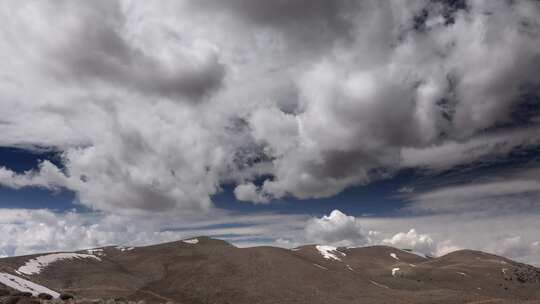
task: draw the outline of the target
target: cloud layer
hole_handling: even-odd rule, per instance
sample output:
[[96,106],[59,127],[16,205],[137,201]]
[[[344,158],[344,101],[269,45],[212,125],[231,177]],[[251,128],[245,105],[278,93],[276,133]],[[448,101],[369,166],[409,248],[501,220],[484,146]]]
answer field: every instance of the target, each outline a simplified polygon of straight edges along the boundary
[[149,218],[145,216],[121,216],[103,213],[79,213],[74,211],[58,212],[42,209],[0,209],[0,233],[4,236],[0,241],[0,254],[9,256],[56,251],[68,251],[112,245],[126,245],[134,246],[154,244],[200,236],[212,236],[230,241],[239,246],[258,245],[262,243],[271,243],[285,235],[295,235],[294,242],[301,241],[299,237],[308,217],[293,215],[266,214],[248,215],[234,214],[222,212],[214,216],[180,217],[175,214]]
[[304,244],[324,244],[340,246],[359,246],[386,245],[434,256],[438,256],[463,248],[486,251],[540,266],[537,216],[524,214],[511,216],[485,217],[454,215],[436,215],[417,217],[386,218],[382,217],[354,217],[337,210],[321,217],[274,214],[243,215],[222,213],[217,217],[179,218],[175,215],[149,219],[91,213],[82,214],[70,211],[59,213],[46,210],[0,209],[0,231],[5,237],[0,240],[0,254],[9,256],[51,251],[66,251],[110,245],[127,245],[131,246],[146,245],[204,235],[213,236],[227,240],[238,246],[271,245],[291,248]]
[[[288,196],[307,198],[331,196],[350,186],[366,183],[406,166],[441,166],[447,144],[468,147],[481,140],[488,141],[483,155],[508,152],[524,143],[515,140],[499,152],[483,132],[512,120],[512,113],[523,101],[523,96],[539,83],[534,73],[540,69],[539,4],[533,1],[473,1],[464,9],[447,6],[444,2],[424,1],[382,3],[378,1],[204,1],[140,3],[124,1],[61,2],[55,3],[9,2],[0,9],[5,24],[0,31],[3,38],[0,44],[1,68],[0,101],[0,144],[6,146],[51,146],[62,151],[65,168],[55,171],[48,162],[35,171],[20,175],[2,168],[2,185],[17,187],[25,186],[64,187],[75,191],[81,203],[92,208],[112,212],[142,210],[199,212],[213,209],[211,199],[223,183],[237,183],[237,199],[261,203]],[[514,133],[532,134],[532,145],[538,145],[538,133],[523,126]],[[449,164],[468,162],[472,159],[459,158]]]

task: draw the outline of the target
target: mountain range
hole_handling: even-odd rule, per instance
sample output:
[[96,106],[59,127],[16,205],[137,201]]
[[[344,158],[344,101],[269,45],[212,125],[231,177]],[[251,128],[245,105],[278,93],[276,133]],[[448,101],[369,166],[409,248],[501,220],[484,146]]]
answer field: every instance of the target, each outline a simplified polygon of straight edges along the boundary
[[384,246],[350,248],[319,245],[308,245],[290,249],[265,246],[246,248],[239,248],[221,240],[204,237],[142,247],[111,246],[71,252],[48,253],[4,258],[0,259],[0,288],[8,291],[3,293],[5,298],[16,293],[26,292],[36,297],[40,294],[48,294],[55,298],[68,294],[77,299],[112,299],[153,303],[217,303],[221,304],[286,303],[340,304],[361,303],[540,303],[540,269],[492,254],[470,250],[456,251],[440,257],[429,257],[407,250]]

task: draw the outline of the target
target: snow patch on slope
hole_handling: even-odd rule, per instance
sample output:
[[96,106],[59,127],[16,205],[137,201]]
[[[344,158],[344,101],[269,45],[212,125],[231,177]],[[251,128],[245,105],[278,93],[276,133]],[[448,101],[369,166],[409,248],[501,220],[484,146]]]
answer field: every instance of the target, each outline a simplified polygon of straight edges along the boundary
[[28,292],[32,293],[32,295],[36,296],[41,293],[47,293],[57,299],[60,295],[59,293],[49,289],[45,287],[24,279],[17,276],[6,273],[0,273],[0,283],[9,287],[17,290],[23,292]]
[[116,248],[116,249],[121,251],[121,252],[133,250],[136,247],[128,247],[122,246],[118,246],[114,248]]
[[370,282],[376,286],[383,288],[389,289],[389,287],[385,285],[378,283],[372,280]]
[[318,264],[314,263],[313,265],[319,268],[326,270],[329,270],[327,268]]
[[105,254],[103,249],[99,248],[97,249],[90,249],[86,250],[87,253],[91,255],[102,256],[106,255]]
[[394,276],[395,277],[400,269],[401,268],[393,268],[392,271],[392,276]]
[[199,242],[200,241],[196,238],[194,239],[183,240],[184,243],[191,244],[198,244]]
[[50,254],[37,257],[26,262],[23,266],[19,267],[17,271],[27,275],[38,274],[44,269],[52,263],[60,260],[75,259],[80,259],[89,258],[101,261],[101,260],[98,256],[88,254],[68,253],[57,253],[53,254]]
[[396,253],[390,253],[390,256],[395,259],[397,260],[401,260],[397,257]]
[[347,255],[346,254],[337,250],[337,247],[331,246],[317,245],[316,248],[321,254],[325,259],[332,259],[340,261],[342,260],[336,255],[338,253],[342,255],[343,256]]
[[430,256],[426,254],[410,250],[399,249],[400,251],[405,252],[407,253],[416,255],[423,258],[430,258]]

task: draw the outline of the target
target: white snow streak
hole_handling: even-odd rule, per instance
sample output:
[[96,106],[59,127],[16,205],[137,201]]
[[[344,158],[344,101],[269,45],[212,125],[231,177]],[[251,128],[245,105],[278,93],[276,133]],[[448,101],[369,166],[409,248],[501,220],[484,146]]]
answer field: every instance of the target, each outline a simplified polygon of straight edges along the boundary
[[393,268],[392,271],[392,276],[396,276],[397,272],[401,269],[399,268]]
[[193,244],[198,244],[199,242],[199,240],[195,238],[196,239],[193,239],[183,240],[184,243]]
[[400,251],[407,253],[412,254],[419,256],[423,258],[429,258],[429,256],[423,253],[418,252],[414,251],[410,250],[412,251],[400,249]]
[[389,289],[389,287],[385,285],[381,284],[371,280],[370,282],[376,286],[383,288]]
[[337,250],[337,247],[331,246],[329,246],[317,245],[316,248],[321,254],[325,259],[332,259],[340,261],[342,260],[335,254],[337,253],[341,254],[343,256],[347,255]]
[[397,257],[396,253],[390,253],[390,256],[395,259],[397,260],[401,260]]
[[7,286],[22,292],[28,292],[32,293],[32,295],[36,296],[40,293],[47,293],[57,299],[60,295],[59,293],[49,289],[45,287],[24,279],[17,276],[6,273],[0,273],[0,283]]
[[313,265],[322,269],[327,270],[329,270],[327,268],[318,264],[316,264],[314,263]]
[[60,260],[71,259],[78,259],[89,258],[101,261],[101,260],[98,256],[88,254],[68,253],[57,253],[53,254],[50,254],[37,257],[28,261],[22,266],[18,268],[18,272],[22,273],[27,275],[38,274],[50,264]]
[[92,255],[101,256],[105,255],[103,249],[99,248],[100,249],[90,249],[86,250],[87,253]]
[[133,250],[136,247],[132,247],[116,246],[118,247],[114,247],[117,249],[121,251],[121,252]]

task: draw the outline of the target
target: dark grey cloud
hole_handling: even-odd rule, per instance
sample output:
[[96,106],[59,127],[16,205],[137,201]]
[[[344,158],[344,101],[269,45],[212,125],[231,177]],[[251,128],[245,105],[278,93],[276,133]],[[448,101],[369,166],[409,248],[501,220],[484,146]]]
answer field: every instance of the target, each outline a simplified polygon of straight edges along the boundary
[[136,46],[129,38],[129,26],[125,12],[117,1],[98,1],[91,3],[79,2],[75,3],[63,2],[55,3],[53,9],[66,13],[47,16],[50,23],[65,22],[64,35],[58,43],[52,43],[47,51],[48,60],[43,63],[58,80],[67,83],[96,82],[100,84],[109,83],[125,87],[126,90],[132,90],[155,97],[162,97],[177,100],[197,100],[207,96],[220,87],[225,76],[225,66],[219,60],[219,55],[212,49],[197,49],[191,52],[182,51],[182,38],[166,32],[167,39],[175,40],[179,48],[173,50],[171,55],[178,58],[173,63],[166,59],[150,55],[144,50],[144,46]]
[[230,0],[226,1],[210,0],[202,0],[192,4],[207,9],[219,9],[232,12],[239,17],[245,18],[256,24],[280,26],[290,23],[308,23],[317,20],[330,24],[340,23],[340,18],[343,18],[348,9],[352,7],[357,7],[357,1],[343,0],[334,1],[322,0],[281,0],[269,1],[257,0],[253,1],[245,0]]
[[227,1],[211,0],[189,2],[188,7],[194,8],[212,16],[223,14],[227,15],[234,19],[243,22],[248,28],[256,31],[261,29],[273,31],[288,41],[284,46],[298,52],[318,52],[322,49],[328,49],[336,42],[345,42],[353,38],[354,20],[357,16],[358,11],[363,7],[361,1],[341,0],[330,1],[326,0],[277,0],[271,1],[257,0],[253,1],[247,0],[231,0]]

